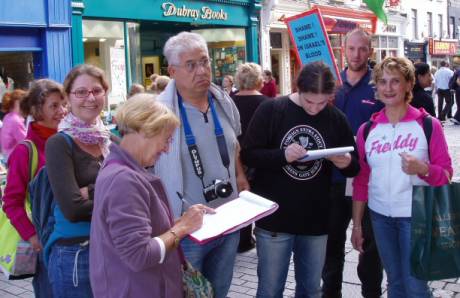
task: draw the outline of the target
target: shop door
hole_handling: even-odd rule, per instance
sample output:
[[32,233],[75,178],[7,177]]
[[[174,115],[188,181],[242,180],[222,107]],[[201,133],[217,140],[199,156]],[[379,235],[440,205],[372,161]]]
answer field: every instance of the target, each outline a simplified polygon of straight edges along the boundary
[[280,69],[281,63],[280,65],[281,55],[281,51],[277,50],[272,50],[271,53],[271,65],[272,69],[271,69],[273,77],[275,78],[277,90],[277,94],[281,93],[280,92],[279,88],[280,82],[280,75],[281,71]]

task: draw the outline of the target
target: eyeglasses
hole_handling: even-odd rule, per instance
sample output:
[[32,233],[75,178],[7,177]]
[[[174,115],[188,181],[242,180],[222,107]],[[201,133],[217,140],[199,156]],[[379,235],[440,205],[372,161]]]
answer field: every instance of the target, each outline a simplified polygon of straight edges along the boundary
[[94,97],[97,97],[105,95],[105,90],[102,88],[95,88],[92,90],[88,90],[84,88],[79,88],[72,92],[70,92],[70,94],[74,94],[77,98],[86,98],[91,94],[93,94]]
[[196,71],[197,67],[205,67],[205,68],[209,67],[210,63],[210,60],[207,58],[203,58],[203,59],[196,61],[188,61],[183,65],[176,65],[174,66],[186,68],[187,72],[192,73]]

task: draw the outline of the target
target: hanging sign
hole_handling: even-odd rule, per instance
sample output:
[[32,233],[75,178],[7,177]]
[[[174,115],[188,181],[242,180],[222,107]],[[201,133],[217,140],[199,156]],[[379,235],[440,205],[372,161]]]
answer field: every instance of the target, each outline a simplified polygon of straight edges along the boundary
[[329,66],[336,80],[341,83],[339,72],[322,17],[319,9],[316,8],[298,15],[287,18],[285,20],[292,43],[295,45],[296,54],[298,62],[302,65],[317,61],[322,61]]

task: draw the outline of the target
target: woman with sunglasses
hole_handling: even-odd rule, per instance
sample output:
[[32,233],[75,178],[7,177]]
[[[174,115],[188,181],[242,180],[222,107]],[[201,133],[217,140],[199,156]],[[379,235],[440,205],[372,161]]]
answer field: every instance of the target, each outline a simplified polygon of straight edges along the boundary
[[45,246],[45,259],[48,263],[48,272],[53,291],[54,297],[92,297],[89,275],[89,245],[90,225],[93,207],[94,184],[102,162],[108,151],[110,132],[103,124],[100,115],[106,100],[108,85],[104,72],[100,69],[91,65],[80,65],[71,70],[64,81],[64,89],[69,101],[70,111],[60,124],[58,129],[60,133],[49,139],[46,145],[47,168],[50,182],[56,204],[54,211],[55,222],[54,229],[48,242]]

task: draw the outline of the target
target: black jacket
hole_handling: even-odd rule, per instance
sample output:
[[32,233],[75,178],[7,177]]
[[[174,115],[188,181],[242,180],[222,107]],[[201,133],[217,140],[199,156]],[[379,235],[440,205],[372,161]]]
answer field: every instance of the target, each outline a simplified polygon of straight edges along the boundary
[[424,108],[426,112],[428,112],[431,116],[436,117],[433,99],[431,95],[426,91],[417,83],[416,83],[413,89],[413,97],[411,102],[410,103],[413,107],[417,108],[421,108],[420,107]]

